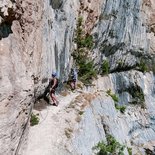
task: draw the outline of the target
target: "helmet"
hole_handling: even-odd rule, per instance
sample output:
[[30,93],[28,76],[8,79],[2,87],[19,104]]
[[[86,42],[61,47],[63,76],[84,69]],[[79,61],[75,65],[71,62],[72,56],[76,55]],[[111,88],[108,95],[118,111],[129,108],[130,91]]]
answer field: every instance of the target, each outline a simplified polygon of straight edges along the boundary
[[56,72],[52,72],[52,76],[55,77],[57,76],[57,73]]

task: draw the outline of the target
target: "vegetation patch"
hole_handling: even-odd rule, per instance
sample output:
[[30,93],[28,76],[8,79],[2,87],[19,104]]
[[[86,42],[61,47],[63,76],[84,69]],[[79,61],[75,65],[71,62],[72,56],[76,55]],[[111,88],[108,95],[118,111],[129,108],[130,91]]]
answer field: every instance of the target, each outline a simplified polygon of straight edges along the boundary
[[140,62],[139,63],[136,68],[138,68],[136,69],[144,73],[146,72],[150,72],[151,70],[155,75],[155,58],[154,57],[150,59],[148,58],[141,58]]
[[86,48],[91,49],[93,46],[93,39],[92,35],[88,34],[89,33],[86,34],[83,29],[82,25],[83,19],[82,17],[79,17],[77,23],[76,35],[74,40],[77,44],[77,48],[79,49],[82,48]]
[[143,90],[140,88],[141,87],[137,85],[133,86],[135,85],[131,86],[132,87],[128,88],[128,91],[131,95],[133,99],[132,98],[132,102],[129,103],[133,104],[137,104],[141,105],[142,108],[145,108],[145,100]]
[[97,155],[124,155],[123,150],[124,152],[125,146],[120,144],[113,136],[109,135],[107,135],[106,140],[107,138],[107,143],[103,142],[103,141],[98,143],[94,148],[93,146],[93,150],[97,150],[97,152],[98,150]]
[[115,104],[115,108],[121,112],[122,113],[124,113],[126,109],[126,106],[122,105]]
[[92,35],[87,34],[84,40],[84,47],[86,47],[90,49],[93,47],[93,39]]
[[138,66],[138,70],[144,73],[144,72],[148,72],[148,70],[149,72],[148,67],[144,60],[141,59],[139,65]]
[[104,60],[102,65],[101,68],[101,74],[103,75],[107,75],[109,72],[109,62],[106,60]]
[[86,62],[85,60],[81,60],[79,64],[80,69],[79,70],[79,79],[85,84],[91,84],[93,79],[93,78],[97,78],[97,73],[95,69],[94,68],[94,63],[95,62],[91,61]]
[[74,40],[77,45],[77,49],[72,53],[73,58],[75,62],[76,66],[78,66],[79,70],[79,80],[80,80],[85,84],[91,84],[93,79],[97,77],[97,72],[94,67],[94,62],[90,56],[89,56],[91,48],[93,47],[93,38],[90,34],[86,34],[83,29],[82,22],[83,22],[83,18],[81,17],[79,17],[77,23],[77,27],[75,35],[75,39]]
[[30,125],[33,126],[38,124],[39,122],[38,114],[36,115],[32,113],[31,116],[30,121]]
[[111,89],[107,90],[106,93],[110,96],[111,96],[114,101],[114,102],[118,102],[118,98],[115,93],[114,95],[111,91]]
[[130,155],[132,155],[132,148],[127,147],[128,153]]
[[122,105],[118,105],[117,103],[119,100],[116,94],[114,94],[110,91],[112,90],[110,89],[106,91],[107,94],[112,97],[112,98],[115,103],[115,108],[121,112],[122,113],[124,113],[126,109],[126,106]]

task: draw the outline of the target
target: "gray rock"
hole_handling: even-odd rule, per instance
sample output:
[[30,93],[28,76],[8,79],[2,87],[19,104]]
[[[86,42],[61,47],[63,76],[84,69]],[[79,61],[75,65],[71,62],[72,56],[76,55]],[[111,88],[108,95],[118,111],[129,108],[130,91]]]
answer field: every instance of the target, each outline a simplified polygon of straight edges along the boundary
[[[0,142],[1,148],[0,154],[10,155],[19,153],[22,146],[19,144],[25,139],[23,134],[27,132],[24,128],[28,126],[30,112],[34,102],[38,95],[42,93],[48,84],[48,81],[42,84],[42,79],[51,77],[52,71],[57,70],[61,83],[68,78],[68,73],[71,67],[72,61],[70,56],[72,48],[72,41],[74,30],[76,26],[76,20],[77,14],[76,10],[70,7],[79,8],[75,1],[66,1],[62,8],[63,10],[56,11],[49,5],[49,0],[44,1],[33,1],[29,0],[23,1],[14,1],[16,2],[1,0],[0,5],[1,13],[4,9],[3,17],[0,15],[3,19],[4,23],[1,23],[0,28],[0,64],[1,68],[0,73],[0,121],[1,130],[0,135]],[[5,23],[9,20],[8,17],[14,15],[9,12],[10,6],[15,13],[20,14],[20,18],[13,19],[9,25]],[[55,7],[60,5],[52,1]],[[61,3],[65,1],[58,1]]]
[[151,52],[149,48],[150,44],[149,38],[146,31],[147,27],[143,24],[144,20],[143,17],[143,13],[140,9],[142,2],[141,0],[137,1],[132,0],[132,1],[127,0],[123,1],[120,0],[116,2],[112,0],[107,0],[103,6],[101,15],[100,16],[99,21],[97,25],[93,31],[98,34],[96,46],[95,46],[99,52],[103,55],[102,57],[98,57],[98,61],[102,62],[104,57],[109,60],[110,65],[110,69],[112,72],[117,71],[121,71],[130,70],[131,68],[135,68],[142,58],[149,59],[150,55],[151,57]]
[[[132,148],[132,154],[145,154],[145,150],[150,148],[152,149],[154,145],[155,137],[155,122],[154,117],[155,113],[155,109],[153,105],[155,103],[154,92],[153,94],[154,85],[151,84],[154,80],[154,76],[151,74],[142,75],[142,73],[135,71],[130,72],[116,73],[110,75],[108,80],[108,77],[99,78],[97,83],[98,83],[97,87],[103,88],[106,86],[102,83],[105,79],[105,83],[108,83],[110,87],[109,88],[119,96],[120,105],[122,104],[130,102],[130,97],[119,95],[118,88],[123,90],[128,86],[132,85],[132,83],[137,83],[142,89],[144,94],[146,109],[142,109],[138,102],[137,105],[127,105],[126,109],[124,114],[120,113],[115,107],[115,104],[113,100],[110,96],[108,98],[103,92],[94,100],[92,100],[91,106],[87,107],[83,116],[82,120],[78,126],[78,129],[81,129],[80,132],[75,133],[75,137],[73,140],[73,146],[78,154],[88,155],[93,153],[92,149],[98,142],[104,140],[106,143],[106,135],[109,134],[113,135],[119,142],[127,147]],[[122,79],[118,82],[118,77]],[[126,149],[124,154],[128,154]]]
[[[133,147],[134,153],[132,154],[144,153],[146,149],[152,150],[148,146],[153,146],[155,126],[155,82],[155,78],[152,72],[144,74],[134,70],[143,58],[147,64],[154,63],[155,55],[154,18],[154,11],[155,7],[154,0],[147,1],[143,0],[106,0],[108,1],[98,0],[89,1],[83,0],[78,1],[76,0],[47,0],[43,1],[21,0],[16,1],[10,0],[0,0],[0,64],[1,68],[0,73],[0,143],[1,149],[0,154],[10,155],[11,154],[22,154],[26,136],[30,113],[35,100],[44,90],[48,83],[48,80],[43,80],[50,78],[52,71],[57,70],[62,87],[62,82],[68,80],[68,74],[73,63],[71,54],[75,47],[74,42],[74,37],[76,26],[76,20],[79,14],[83,16],[85,32],[93,35],[95,40],[93,49],[91,54],[99,68],[105,58],[110,62],[110,72],[114,73],[100,79],[95,89],[106,92],[109,88],[114,93],[119,96],[119,105],[128,105],[127,109],[124,115],[119,112],[115,109],[113,100],[104,93],[102,97],[98,97],[92,101],[91,106],[86,108],[86,111],[82,121],[78,126],[83,130],[79,133],[75,133],[75,139],[73,139],[73,148],[77,149],[77,154],[91,154],[93,146],[100,140],[105,140],[106,131],[110,133],[120,142]],[[146,110],[142,109],[139,105],[131,105],[131,103],[140,103],[144,102]],[[138,89],[138,95],[134,93]],[[95,91],[90,88],[86,90]]]

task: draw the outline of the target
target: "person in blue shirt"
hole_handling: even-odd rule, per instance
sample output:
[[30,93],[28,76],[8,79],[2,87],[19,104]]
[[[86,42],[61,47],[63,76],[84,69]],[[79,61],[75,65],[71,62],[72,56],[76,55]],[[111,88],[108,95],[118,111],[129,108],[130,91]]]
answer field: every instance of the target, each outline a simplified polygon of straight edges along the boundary
[[77,70],[74,68],[71,70],[71,83],[70,83],[72,91],[73,90],[75,90],[77,86],[76,85],[78,78]]

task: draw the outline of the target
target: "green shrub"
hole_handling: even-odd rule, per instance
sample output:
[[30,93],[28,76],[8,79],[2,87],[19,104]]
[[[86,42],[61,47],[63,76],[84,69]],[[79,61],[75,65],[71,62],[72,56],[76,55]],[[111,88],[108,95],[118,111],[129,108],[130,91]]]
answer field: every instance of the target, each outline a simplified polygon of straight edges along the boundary
[[85,84],[91,84],[93,79],[93,78],[97,77],[97,73],[94,67],[94,62],[89,56],[89,50],[92,48],[93,44],[93,37],[89,34],[85,34],[85,33],[82,28],[82,24],[83,20],[82,17],[79,17],[77,23],[77,27],[75,37],[75,39],[74,39],[77,45],[77,48],[72,54],[74,60],[79,69],[79,79]]
[[118,102],[118,96],[117,98],[116,94],[112,94],[111,90],[110,89],[105,92],[110,96],[111,96],[114,101],[114,102]]
[[88,34],[85,36],[83,30],[82,32],[82,28],[78,28],[77,31],[76,36],[74,40],[77,44],[77,48],[79,49],[82,48],[86,48],[91,49],[93,46],[93,39],[92,35]]
[[152,71],[154,75],[155,73],[155,57],[151,58],[150,59],[148,58],[141,58],[141,59],[137,67],[139,67],[136,69],[144,73],[147,72],[148,72]]
[[92,35],[87,34],[87,35],[81,42],[81,43],[83,47],[88,47],[86,48],[91,49],[93,46],[93,39]]
[[139,85],[135,84],[131,84],[130,87],[127,88],[126,91],[127,92],[132,96],[131,102],[129,102],[129,103],[137,105],[138,104],[143,108],[145,108],[146,104],[145,106],[145,98],[143,90]]
[[77,23],[76,35],[74,39],[74,40],[77,44],[77,47],[78,49],[81,48],[82,44],[81,46],[81,41],[83,38],[83,36],[82,36],[84,32],[83,32],[82,28],[82,24],[83,18],[81,17],[79,17]]
[[39,123],[39,119],[37,115],[34,115],[32,112],[30,120],[30,125],[33,126],[38,124]]
[[124,113],[126,109],[126,106],[122,106],[117,104],[115,104],[115,108],[121,112],[122,113]]
[[78,16],[78,20],[77,27],[80,26],[82,26],[83,18],[81,15],[79,18]]
[[138,98],[139,100],[139,102],[144,102],[144,95],[142,90],[136,90],[134,94],[134,98]]
[[101,70],[102,73],[100,74],[105,75],[103,74],[107,75],[109,72],[109,62],[106,60],[104,60],[102,66],[101,65],[102,72]]
[[148,67],[144,60],[141,60],[138,66],[139,70],[144,73],[145,72],[149,71],[148,70]]
[[83,20],[82,17],[79,17],[78,20],[76,32],[76,36],[75,36],[74,40],[77,44],[77,48],[79,49],[80,48],[84,48],[85,47],[89,49],[91,49],[93,45],[93,39],[92,35],[88,34],[85,34],[85,33],[82,28],[82,24]]
[[105,92],[109,95],[111,94],[111,89],[109,89]]
[[132,155],[132,148],[127,147],[128,153],[130,155]]
[[90,62],[83,61],[82,63],[82,60],[79,64],[80,69],[79,70],[79,79],[85,84],[91,84],[92,80],[97,77],[97,73],[94,69],[94,65],[93,61],[88,61]]
[[98,151],[97,155],[110,155],[108,154],[113,155],[124,155],[123,151],[124,151],[125,146],[120,144],[120,143],[116,141],[116,140],[113,136],[109,135],[107,135],[107,143],[102,142],[104,141],[98,143],[94,148],[93,146],[93,149]]
[[133,94],[131,94],[133,98],[132,104],[140,104],[142,108],[145,108],[145,100],[143,90],[139,87],[137,85],[137,89],[134,90]]
[[118,102],[118,96],[117,98],[116,94],[112,94],[111,96],[114,101],[114,102]]
[[120,108],[120,112],[123,113],[125,112],[126,108],[126,106],[121,106]]

